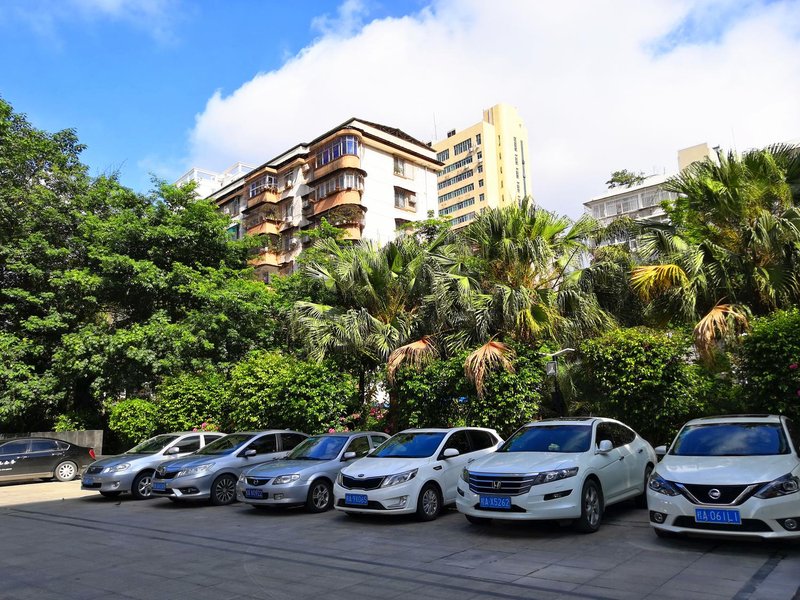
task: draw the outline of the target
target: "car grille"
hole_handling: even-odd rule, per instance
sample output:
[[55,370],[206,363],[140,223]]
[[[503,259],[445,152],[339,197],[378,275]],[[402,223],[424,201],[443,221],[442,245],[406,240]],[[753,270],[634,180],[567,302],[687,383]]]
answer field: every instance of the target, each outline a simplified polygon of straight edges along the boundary
[[260,478],[246,477],[246,484],[254,486],[260,486],[264,485],[269,482],[272,478]]
[[[687,484],[676,483],[676,485],[680,492],[691,502],[695,504],[708,505],[740,505],[753,495],[753,494],[765,484],[735,485],[709,485]],[[714,498],[709,494],[715,489],[719,494],[718,498]]]
[[82,484],[83,489],[84,488],[95,489],[99,489],[102,487],[102,483],[94,483],[92,484]]
[[536,474],[516,475],[498,475],[482,473],[475,473],[469,472],[469,487],[472,492],[480,494],[500,494],[513,496],[524,494],[529,492]]
[[173,479],[177,475],[178,471],[167,471],[163,472],[157,471],[156,472],[154,476],[155,479]]
[[89,466],[86,472],[88,474],[98,474],[102,472],[104,468],[103,466]]
[[342,487],[349,489],[357,489],[370,490],[379,488],[385,477],[361,478],[356,478],[345,475],[342,475]]
[[742,519],[741,525],[713,523],[697,523],[692,516],[677,516],[673,524],[674,526],[682,528],[715,531],[724,531],[750,533],[753,532],[769,532],[773,530],[763,521],[756,519]]

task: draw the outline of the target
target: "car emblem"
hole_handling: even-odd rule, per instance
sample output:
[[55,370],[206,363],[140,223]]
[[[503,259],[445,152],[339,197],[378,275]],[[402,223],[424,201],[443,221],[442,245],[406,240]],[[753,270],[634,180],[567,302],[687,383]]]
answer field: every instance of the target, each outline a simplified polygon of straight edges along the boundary
[[502,487],[502,482],[500,481],[493,481],[492,484],[492,488],[495,489],[501,489]]
[[708,496],[713,500],[717,500],[721,497],[721,493],[719,489],[714,488],[710,490],[709,489]]
[[362,478],[366,475],[362,474],[359,474],[356,476]]

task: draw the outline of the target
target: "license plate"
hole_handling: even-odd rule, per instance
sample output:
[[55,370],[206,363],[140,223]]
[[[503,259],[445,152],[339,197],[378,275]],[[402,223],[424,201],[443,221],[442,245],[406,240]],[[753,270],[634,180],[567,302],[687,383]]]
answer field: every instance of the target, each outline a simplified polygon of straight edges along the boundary
[[510,497],[490,496],[480,496],[480,508],[488,508],[510,510],[511,508],[511,502]]
[[345,503],[349,505],[366,506],[368,505],[368,496],[364,494],[349,494],[349,493],[345,495]]
[[245,488],[244,496],[248,498],[259,499],[263,499],[265,496],[262,489]]
[[166,491],[166,484],[165,482],[161,482],[155,481],[152,485],[152,489],[156,491]]
[[87,486],[92,485],[94,484],[93,478],[89,477],[84,477],[82,481],[82,484]]
[[699,509],[695,509],[695,520],[699,523],[713,523],[735,525],[741,525],[741,517],[738,510],[714,509]]

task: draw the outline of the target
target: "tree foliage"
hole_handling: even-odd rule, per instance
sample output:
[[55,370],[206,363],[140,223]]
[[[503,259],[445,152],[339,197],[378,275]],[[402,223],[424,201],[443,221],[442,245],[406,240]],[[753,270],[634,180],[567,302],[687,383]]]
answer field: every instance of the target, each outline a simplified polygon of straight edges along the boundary
[[639,172],[637,173],[625,169],[612,172],[610,179],[606,183],[607,187],[610,189],[621,187],[629,188],[644,182],[646,178],[643,172]]

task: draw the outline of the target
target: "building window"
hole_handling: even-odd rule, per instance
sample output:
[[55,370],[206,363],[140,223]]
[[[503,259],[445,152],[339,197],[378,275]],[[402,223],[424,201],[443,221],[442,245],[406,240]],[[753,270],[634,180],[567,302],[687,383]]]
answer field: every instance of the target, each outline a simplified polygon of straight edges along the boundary
[[481,134],[476,134],[476,145],[480,145],[481,143]]
[[480,195],[479,193],[479,202],[484,202],[485,200],[485,194],[481,193]]
[[470,206],[474,205],[475,199],[472,197],[445,208],[439,210],[440,216],[446,216]]
[[453,226],[473,220],[475,217],[475,212],[473,211],[463,215],[454,218],[449,221]]
[[316,166],[319,167],[329,163],[339,158],[344,155],[351,155],[358,156],[360,144],[357,136],[348,135],[337,138],[332,142],[324,147],[316,155]]
[[483,168],[482,164],[479,164],[477,167],[477,173],[481,173],[483,172]]
[[513,143],[514,151],[516,152],[518,149],[517,143],[517,139],[515,136],[513,139]]
[[519,163],[518,154],[515,153],[514,157],[514,161],[515,165],[518,165]]
[[416,211],[416,198],[415,193],[400,187],[394,187],[395,204],[395,208],[412,211]]
[[440,171],[439,175],[441,176],[449,173],[455,170],[466,167],[474,161],[472,155],[468,155],[468,156],[445,167]]
[[515,170],[515,175],[518,180],[519,178],[519,170],[517,167]]
[[467,185],[447,193],[443,195],[438,197],[439,203],[447,202],[452,199],[467,193],[473,191],[475,187],[474,184],[471,183]]
[[477,160],[482,160],[482,151],[478,151],[477,154]]
[[605,204],[599,204],[592,207],[592,216],[597,219],[605,217]]
[[325,180],[315,187],[316,199],[318,200],[339,191],[348,190],[354,190],[363,191],[364,183],[364,177],[359,173],[352,171],[344,171],[335,176]]
[[453,149],[454,151],[454,156],[470,150],[472,145],[471,137],[455,145]]
[[406,178],[413,178],[413,166],[409,163],[407,163],[402,157],[394,156],[394,174]]
[[240,214],[240,197],[236,196],[230,201],[226,203],[222,206],[222,212],[230,217],[234,217]]
[[261,177],[260,177],[250,183],[249,192],[249,197],[251,198],[261,193],[266,190],[275,191],[277,190],[277,180],[275,176],[271,175],[266,175]]
[[[472,177],[475,172],[471,169],[462,172],[457,174],[447,179],[442,181],[437,184],[438,189],[440,190],[453,184],[464,180]],[[481,169],[479,165],[479,173]]]
[[445,149],[437,154],[437,160],[441,162],[446,162],[449,158],[449,149]]
[[[480,179],[478,183],[479,188],[484,186],[484,180],[482,179]],[[502,186],[502,180],[501,182],[501,188]]]
[[287,189],[292,187],[294,183],[294,170],[293,170],[291,171],[290,171],[284,175],[284,188],[288,188]]

